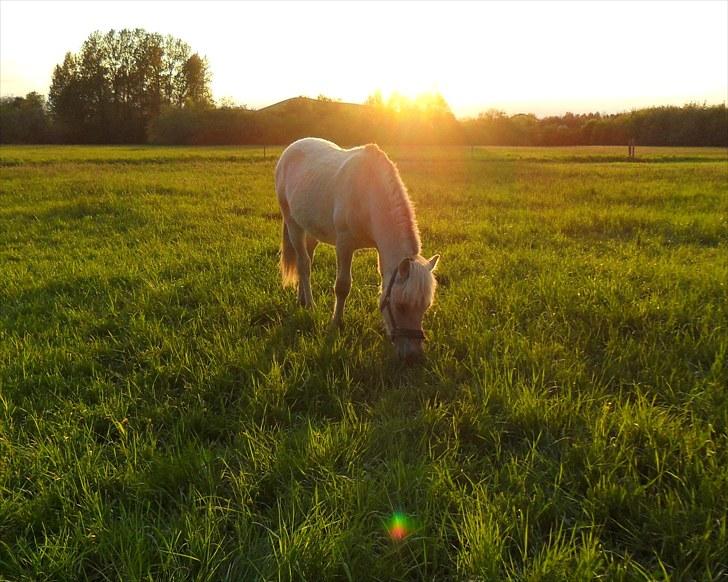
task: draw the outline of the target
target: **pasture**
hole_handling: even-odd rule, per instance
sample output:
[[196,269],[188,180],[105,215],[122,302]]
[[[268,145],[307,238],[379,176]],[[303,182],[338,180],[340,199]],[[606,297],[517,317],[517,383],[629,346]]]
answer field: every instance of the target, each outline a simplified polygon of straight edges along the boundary
[[311,275],[316,309],[305,313],[279,281],[280,218],[272,186],[277,150],[235,148],[3,147],[0,151],[0,580],[408,580],[719,579],[728,575],[728,158],[725,150],[638,148],[636,162],[626,162],[626,148],[387,148],[414,200],[425,256],[441,253],[437,302],[425,318],[427,360],[418,368],[401,367],[382,332],[375,253],[357,253],[343,331],[329,333],[336,260],[331,247],[319,246]]

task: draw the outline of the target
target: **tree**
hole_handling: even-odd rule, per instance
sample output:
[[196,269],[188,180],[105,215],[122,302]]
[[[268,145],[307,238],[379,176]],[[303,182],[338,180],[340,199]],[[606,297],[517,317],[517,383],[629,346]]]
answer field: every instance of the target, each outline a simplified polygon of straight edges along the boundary
[[374,93],[368,96],[364,104],[380,109],[384,107],[384,100],[381,92],[378,88]]
[[48,106],[51,114],[61,129],[62,133],[73,138],[76,134],[80,135],[86,116],[79,66],[75,56],[69,52],[65,55],[63,63],[55,67],[49,92]]
[[68,141],[99,142],[147,142],[149,126],[167,106],[211,105],[210,76],[207,61],[196,53],[192,54],[189,46],[183,40],[138,29],[126,30],[110,31],[105,34],[94,32],[84,42],[78,54],[67,53],[62,64],[55,67],[49,95],[49,105],[52,116]]
[[210,90],[210,76],[206,59],[202,58],[195,52],[185,62],[183,68],[184,82],[184,88],[181,94],[181,105],[186,106],[200,106],[204,107],[212,104],[212,100]]

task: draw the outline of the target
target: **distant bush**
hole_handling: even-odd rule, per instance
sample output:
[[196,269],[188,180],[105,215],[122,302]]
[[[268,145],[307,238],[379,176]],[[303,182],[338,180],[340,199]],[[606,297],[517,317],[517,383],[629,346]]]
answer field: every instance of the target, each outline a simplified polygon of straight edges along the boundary
[[168,107],[162,111],[158,118],[153,121],[149,128],[149,140],[151,144],[170,145],[217,145],[250,144],[258,143],[255,138],[255,122],[253,112],[243,108],[221,108],[217,109],[199,108],[182,108]]
[[44,97],[35,92],[31,92],[24,97],[5,97],[0,100],[0,143],[46,143],[52,140],[52,136]]
[[639,145],[666,146],[728,146],[728,116],[725,104],[711,106],[695,104],[689,104],[682,107],[655,107],[623,113],[607,115],[596,113],[577,115],[570,113],[538,119],[531,115],[517,115],[509,117],[502,112],[491,110],[475,118],[461,121],[468,143],[480,145],[524,145],[547,146],[590,145],[623,145],[634,139]]

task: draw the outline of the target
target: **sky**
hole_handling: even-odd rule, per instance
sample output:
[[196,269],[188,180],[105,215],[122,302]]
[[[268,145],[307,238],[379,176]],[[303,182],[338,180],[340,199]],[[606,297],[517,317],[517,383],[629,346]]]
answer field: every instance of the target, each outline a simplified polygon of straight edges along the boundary
[[365,2],[105,1],[38,1],[0,0],[0,95],[23,95],[32,90],[47,95],[54,66],[62,61],[66,51],[76,52],[91,32],[138,27],[179,37],[208,60],[212,76],[212,96],[256,108],[298,95],[331,97],[349,102],[362,102],[377,89],[386,97],[395,91],[410,98],[425,92],[440,92],[460,118],[496,107],[510,114],[523,112],[544,115],[594,111],[617,112],[652,105],[680,105],[690,102],[722,103],[728,101],[728,0],[703,1],[467,2]]

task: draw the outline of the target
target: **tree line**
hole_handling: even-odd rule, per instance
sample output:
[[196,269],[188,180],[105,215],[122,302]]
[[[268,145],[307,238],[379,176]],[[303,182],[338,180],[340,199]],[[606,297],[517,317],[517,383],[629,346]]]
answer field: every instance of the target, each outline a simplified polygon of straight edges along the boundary
[[301,98],[297,98],[273,107],[255,111],[242,108],[221,107],[204,110],[171,109],[164,112],[152,127],[149,143],[197,145],[248,144],[252,145],[287,144],[303,136],[314,135],[347,145],[375,142],[382,144],[427,145],[568,146],[573,145],[625,145],[632,139],[639,145],[664,146],[705,146],[728,147],[728,113],[725,105],[690,104],[680,107],[671,106],[655,107],[608,115],[597,113],[578,115],[570,113],[540,119],[531,114],[508,115],[499,111],[489,111],[471,119],[456,119],[448,108],[432,111],[419,109],[397,110],[365,104],[357,105]]
[[298,97],[258,110],[227,106],[203,109],[187,109],[171,108],[162,113],[150,131],[150,143],[195,145],[234,144],[264,145],[269,144],[286,144],[302,137],[314,135],[345,145],[373,142],[384,144],[458,144],[462,142],[462,127],[443,98],[438,95],[394,108],[391,104],[358,104],[344,103],[322,96],[316,99]]
[[664,106],[645,108],[622,113],[610,114],[593,113],[577,115],[571,113],[539,119],[532,115],[523,114],[508,116],[503,112],[491,110],[463,123],[467,143],[491,145],[557,146],[578,145],[623,145],[632,140],[641,145],[660,146],[728,146],[728,114],[725,104],[712,105],[692,103],[681,106]]
[[22,97],[7,97],[0,99],[0,143],[121,143],[186,145],[285,144],[310,134],[348,145],[375,141],[382,144],[551,146],[556,145],[623,145],[634,139],[638,145],[690,146],[728,146],[728,115],[725,105],[690,104],[680,107],[655,107],[614,114],[568,114],[538,118],[531,114],[510,115],[491,109],[474,118],[457,119],[441,94],[428,95],[413,100],[394,94],[386,101],[376,92],[363,104],[342,103],[320,95],[319,99],[295,98],[258,110],[222,104],[216,107],[211,96],[209,63],[181,39],[135,29],[90,34],[77,54],[69,52],[54,70],[47,98],[34,92]]

